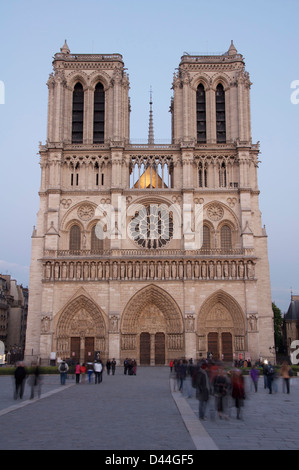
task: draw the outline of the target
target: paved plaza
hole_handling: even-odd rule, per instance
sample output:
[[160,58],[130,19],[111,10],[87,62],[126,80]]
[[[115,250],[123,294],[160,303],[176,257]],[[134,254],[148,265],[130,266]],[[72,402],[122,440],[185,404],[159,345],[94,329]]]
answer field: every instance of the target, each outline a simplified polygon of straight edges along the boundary
[[270,396],[263,386],[263,378],[260,378],[258,393],[250,390],[250,381],[246,378],[246,398],[241,421],[236,419],[236,412],[232,402],[228,410],[229,420],[220,419],[216,416],[213,396],[209,402],[206,421],[199,421],[198,416],[198,401],[195,397],[195,389],[192,398],[188,398],[180,392],[170,392],[169,369],[165,367],[139,367],[136,376],[123,375],[123,369],[118,366],[115,376],[104,374],[102,384],[88,383],[87,378],[84,384],[75,384],[75,379],[69,376],[65,386],[61,386],[59,375],[43,376],[41,396],[30,400],[30,387],[26,385],[23,400],[13,398],[13,378],[8,376],[0,376],[0,427],[1,433],[0,450],[58,450],[62,449],[83,450],[120,450],[189,451],[194,453],[198,450],[294,450],[299,448],[299,378],[292,379],[291,394],[282,393],[282,381],[277,381],[278,391]]

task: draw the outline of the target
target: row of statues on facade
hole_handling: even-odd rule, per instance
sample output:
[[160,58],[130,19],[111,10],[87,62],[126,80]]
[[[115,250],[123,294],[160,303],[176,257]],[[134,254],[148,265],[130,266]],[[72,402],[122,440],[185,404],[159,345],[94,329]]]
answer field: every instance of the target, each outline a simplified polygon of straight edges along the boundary
[[160,261],[140,262],[127,262],[123,261],[105,262],[86,261],[82,262],[53,262],[47,261],[44,266],[44,279],[49,280],[110,280],[116,279],[126,280],[135,279],[151,280],[185,279],[255,279],[255,264],[251,261],[207,261],[201,262],[197,261],[177,262]]

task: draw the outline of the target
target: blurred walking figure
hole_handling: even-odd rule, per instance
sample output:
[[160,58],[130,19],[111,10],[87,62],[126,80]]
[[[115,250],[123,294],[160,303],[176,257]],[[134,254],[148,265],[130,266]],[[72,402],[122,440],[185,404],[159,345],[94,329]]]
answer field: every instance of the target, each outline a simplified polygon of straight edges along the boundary
[[219,366],[218,372],[214,379],[213,384],[213,388],[214,392],[216,409],[218,413],[219,418],[222,419],[223,415],[228,420],[228,416],[226,411],[228,406],[228,395],[229,383],[223,369]]
[[58,369],[60,373],[60,379],[61,385],[65,385],[66,378],[69,367],[67,363],[66,363],[63,359],[59,365]]
[[254,389],[256,393],[258,390],[259,371],[256,367],[257,366],[253,366],[250,371],[251,382],[254,386]]
[[284,361],[282,365],[280,373],[282,377],[283,381],[283,390],[284,394],[286,389],[288,395],[290,392],[290,378],[291,378],[293,374],[292,370],[286,361]]
[[241,419],[241,409],[244,405],[245,393],[244,379],[242,375],[242,373],[239,369],[235,369],[237,370],[233,371],[232,378],[232,397],[235,401],[235,404],[237,412],[237,419]]
[[38,398],[40,398],[41,392],[41,379],[40,370],[38,365],[37,364],[33,372],[29,379],[29,383],[31,387],[31,392],[30,399],[33,399],[35,394],[35,389],[37,392]]
[[27,374],[26,368],[24,366],[24,362],[21,361],[17,363],[17,366],[14,374],[15,380],[15,389],[14,398],[17,399],[19,395],[20,399],[24,398],[23,397],[25,385],[25,381]]
[[193,384],[195,384],[197,389],[197,394],[199,401],[199,419],[206,420],[206,410],[209,398],[210,390],[210,383],[209,378],[203,364],[194,372]]
[[114,357],[111,362],[112,375],[115,375],[116,366],[116,362]]

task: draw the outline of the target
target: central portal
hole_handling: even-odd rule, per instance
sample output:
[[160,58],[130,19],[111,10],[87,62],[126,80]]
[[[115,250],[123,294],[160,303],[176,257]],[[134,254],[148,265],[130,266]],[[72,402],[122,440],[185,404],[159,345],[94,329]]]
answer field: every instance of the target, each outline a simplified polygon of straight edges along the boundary
[[165,318],[163,314],[157,306],[153,304],[148,304],[143,310],[139,318],[140,338],[140,365],[158,365],[165,364],[165,332],[167,327]]
[[182,315],[177,305],[171,296],[167,292],[155,285],[151,285],[142,289],[135,294],[127,304],[122,316],[121,333],[121,361],[128,357],[135,358],[140,365],[166,365],[170,360],[184,355],[184,332]]
[[154,334],[146,333],[148,332],[144,332],[140,334],[140,365],[165,365],[165,335],[162,331]]

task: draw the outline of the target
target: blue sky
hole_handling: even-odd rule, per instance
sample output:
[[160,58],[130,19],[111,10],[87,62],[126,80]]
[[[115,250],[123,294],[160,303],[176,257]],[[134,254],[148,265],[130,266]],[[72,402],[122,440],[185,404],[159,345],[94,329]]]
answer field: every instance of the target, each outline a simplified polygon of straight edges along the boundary
[[261,148],[259,175],[260,207],[268,235],[268,246],[273,300],[284,312],[288,308],[291,292],[299,294],[299,247],[298,186],[299,164],[299,105],[291,104],[291,82],[299,79],[298,0],[270,0],[243,2],[239,1],[165,0],[140,1],[64,0],[41,1],[31,0],[1,0],[0,59],[0,81],[5,85],[5,104],[0,104],[0,179],[2,204],[0,242],[0,273],[11,275],[24,285],[28,286],[32,228],[36,223],[40,177],[38,143],[46,141],[47,109],[47,79],[52,70],[52,58],[66,38],[72,53],[121,53],[129,73],[131,105],[131,136],[133,140],[146,139],[148,131],[149,91],[152,86],[155,139],[170,139],[170,115],[169,110],[173,74],[184,53],[206,53],[225,52],[233,39],[238,52],[242,53],[253,85],[251,90],[252,137],[254,143],[260,140]]

